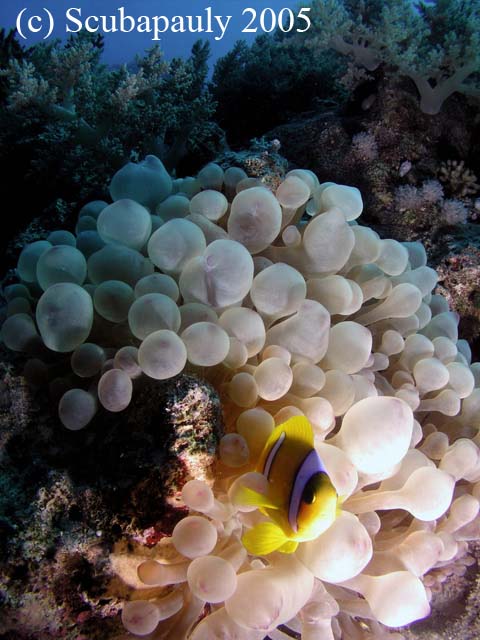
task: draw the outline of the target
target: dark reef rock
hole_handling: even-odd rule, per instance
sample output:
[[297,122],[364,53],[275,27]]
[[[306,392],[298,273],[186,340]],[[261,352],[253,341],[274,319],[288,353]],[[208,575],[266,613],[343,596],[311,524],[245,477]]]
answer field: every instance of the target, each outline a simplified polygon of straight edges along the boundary
[[460,330],[464,338],[468,340],[475,355],[475,360],[479,360],[480,352],[480,228],[475,239],[474,234],[466,241],[466,246],[462,247],[461,243],[453,243],[449,253],[437,264],[437,271],[439,275],[439,281],[437,292],[445,296],[449,302],[450,306],[460,314]]
[[[422,113],[409,83],[403,84],[390,80],[381,82],[371,98],[369,108],[362,113],[356,112],[345,115],[335,112],[311,114],[274,129],[267,134],[267,139],[280,139],[282,152],[295,166],[312,169],[322,181],[331,181],[356,186],[362,191],[366,207],[361,221],[366,224],[380,224],[388,228],[389,237],[401,239],[425,238],[432,229],[432,215],[422,216],[421,204],[416,211],[407,209],[400,211],[395,196],[398,187],[406,185],[421,186],[424,180],[445,179],[443,166],[448,160],[462,161],[468,170],[478,175],[480,168],[477,140],[479,135],[478,106],[471,105],[463,98],[454,96],[447,101],[438,115],[430,116]],[[459,197],[458,193],[452,192],[448,184],[444,184],[446,199]],[[465,198],[466,205],[473,209],[473,198]],[[359,134],[364,135],[363,144],[354,138]]]
[[226,150],[216,157],[215,161],[225,169],[234,166],[240,167],[246,172],[248,176],[257,179],[268,188],[274,192],[283,179],[288,168],[288,160],[282,156],[283,151],[279,141],[274,139],[270,141],[262,138],[260,139],[252,139],[249,150],[239,151]]
[[79,432],[68,432],[55,417],[54,404],[26,387],[23,378],[13,375],[11,367],[3,364],[0,397],[0,526],[2,543],[0,547],[0,604],[4,612],[0,618],[0,638],[47,640],[51,638],[111,638],[109,630],[119,629],[118,602],[107,590],[110,579],[109,554],[115,541],[133,539],[147,548],[172,531],[174,524],[186,513],[179,501],[179,493],[185,481],[194,476],[212,480],[216,446],[223,430],[220,401],[211,386],[191,376],[183,375],[164,383],[149,380],[137,388],[130,407],[120,414],[101,413],[89,427]]

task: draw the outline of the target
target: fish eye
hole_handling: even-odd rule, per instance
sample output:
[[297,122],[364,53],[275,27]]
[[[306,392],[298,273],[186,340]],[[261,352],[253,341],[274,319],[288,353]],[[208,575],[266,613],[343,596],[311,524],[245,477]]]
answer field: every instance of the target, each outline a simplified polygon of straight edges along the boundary
[[304,490],[302,496],[302,502],[306,503],[307,504],[312,504],[315,502],[316,496],[315,492],[313,487],[307,485]]

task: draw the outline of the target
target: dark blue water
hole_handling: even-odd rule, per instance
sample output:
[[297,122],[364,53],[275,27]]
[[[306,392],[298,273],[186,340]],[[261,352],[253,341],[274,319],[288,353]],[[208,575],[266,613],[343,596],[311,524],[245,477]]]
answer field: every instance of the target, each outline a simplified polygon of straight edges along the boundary
[[[165,16],[169,23],[168,31],[159,35],[159,42],[167,59],[188,54],[192,45],[199,37],[209,39],[212,51],[212,61],[228,52],[235,41],[242,38],[251,41],[262,32],[261,15],[265,9],[263,25],[267,30],[271,27],[272,13],[277,14],[283,7],[297,9],[298,0],[104,0],[4,0],[0,5],[0,26],[7,28],[14,27],[19,13],[26,8],[21,20],[21,27],[26,39],[21,41],[26,45],[31,45],[43,39],[50,27],[47,10],[51,13],[54,24],[52,33],[46,41],[55,37],[64,39],[69,35],[67,29],[74,31],[86,27],[86,19],[90,17],[89,25],[103,33],[101,16],[107,16],[107,29],[111,28],[110,16],[115,16],[119,27],[120,7],[124,8],[126,14],[135,20],[134,30],[129,33],[105,33],[105,46],[104,63],[115,65],[131,61],[137,53],[142,53],[154,44],[154,16]],[[212,18],[212,33],[171,33],[172,17],[201,16],[203,29],[207,29],[208,7],[213,16],[218,15],[225,25],[228,16],[232,16],[223,34],[218,21]],[[144,26],[139,26],[140,15],[150,18],[150,23],[144,22]],[[149,28],[153,29],[151,33],[140,33],[135,29]],[[38,32],[28,32],[28,22],[30,18],[33,31],[39,28]],[[252,20],[251,29],[257,28],[256,32],[244,31]],[[167,23],[162,18],[157,25],[163,29]],[[127,19],[125,26],[128,30],[133,23]],[[197,27],[196,17],[193,28]],[[41,17],[41,23],[36,17]]]

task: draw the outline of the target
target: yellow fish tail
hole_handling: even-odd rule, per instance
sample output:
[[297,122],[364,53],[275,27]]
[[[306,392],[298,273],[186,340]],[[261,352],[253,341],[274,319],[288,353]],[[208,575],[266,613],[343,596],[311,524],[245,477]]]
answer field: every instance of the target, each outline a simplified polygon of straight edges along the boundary
[[[249,553],[253,555],[267,555],[279,549],[290,541],[280,527],[272,522],[261,522],[245,533],[242,538],[242,542]],[[286,551],[290,553],[293,551]]]

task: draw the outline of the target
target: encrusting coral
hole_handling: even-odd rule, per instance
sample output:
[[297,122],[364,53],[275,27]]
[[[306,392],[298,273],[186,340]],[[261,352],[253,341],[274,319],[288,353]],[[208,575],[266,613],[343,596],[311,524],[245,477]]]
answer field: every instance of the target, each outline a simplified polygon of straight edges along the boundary
[[[123,412],[145,376],[164,381],[186,370],[204,376],[221,394],[226,424],[213,484],[197,478],[185,483],[181,495],[189,514],[152,549],[132,544],[129,550],[112,554],[112,566],[131,591],[121,616],[125,629],[138,636],[200,640],[217,637],[249,640],[301,636],[303,640],[386,636],[386,627],[400,627],[428,615],[435,574],[468,555],[468,541],[480,539],[479,488],[480,369],[464,340],[458,339],[458,318],[443,297],[432,293],[438,276],[427,264],[422,244],[385,239],[357,222],[364,206],[358,188],[318,180],[310,170],[291,170],[273,192],[234,166],[225,170],[211,162],[194,178],[171,180],[158,159],[149,155],[140,165],[129,164],[114,176],[110,191],[114,203],[94,201],[81,209],[75,234],[57,233],[24,247],[17,265],[18,282],[4,289],[8,305],[0,336],[8,348],[31,355],[24,373],[34,384],[50,383],[51,390],[65,389],[59,404],[59,418],[67,429],[83,430],[99,411]],[[240,539],[246,531],[269,518],[241,500],[245,487],[264,493],[267,478],[253,469],[274,426],[303,414],[314,428],[314,445],[341,500],[341,511],[331,526],[316,539],[301,543],[293,554],[275,552],[258,558],[248,554]],[[69,359],[73,374],[60,381],[56,376]]]
[[445,296],[449,302],[450,306],[460,314],[463,332],[472,342],[479,337],[478,322],[480,315],[480,283],[479,270],[480,252],[476,247],[467,244],[467,246],[457,251],[452,251],[437,267],[439,278],[438,292]]

